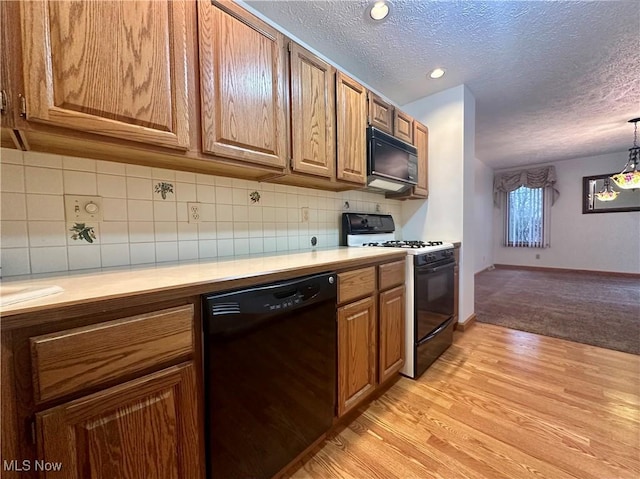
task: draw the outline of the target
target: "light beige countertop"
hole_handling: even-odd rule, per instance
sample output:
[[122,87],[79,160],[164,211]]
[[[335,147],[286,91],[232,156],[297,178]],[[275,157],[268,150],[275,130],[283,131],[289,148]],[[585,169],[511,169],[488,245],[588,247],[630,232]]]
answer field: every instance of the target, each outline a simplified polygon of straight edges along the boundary
[[212,290],[221,290],[221,283],[229,282],[228,286],[240,285],[250,279],[253,284],[270,281],[270,276],[285,275],[289,277],[346,268],[363,262],[399,258],[405,256],[403,251],[375,248],[341,248],[270,255],[263,255],[195,262],[169,263],[76,272],[55,273],[3,280],[0,286],[0,294],[4,300],[14,298],[16,294],[25,294],[45,288],[58,287],[41,293],[46,296],[1,306],[2,325],[6,326],[13,316],[50,310],[70,306],[153,293],[190,290],[188,294],[206,294],[205,286],[218,286]]

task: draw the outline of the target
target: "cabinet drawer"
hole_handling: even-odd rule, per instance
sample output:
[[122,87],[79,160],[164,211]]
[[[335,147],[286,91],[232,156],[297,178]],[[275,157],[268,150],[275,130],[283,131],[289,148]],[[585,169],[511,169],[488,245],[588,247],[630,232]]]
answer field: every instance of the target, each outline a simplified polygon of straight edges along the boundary
[[111,381],[191,354],[193,349],[193,305],[187,305],[44,335],[30,338],[34,395],[38,403]]
[[374,293],[375,289],[375,267],[369,267],[338,274],[338,303],[342,303]]
[[404,284],[405,280],[405,260],[395,262],[381,265],[379,267],[378,285],[381,291],[385,290],[394,286]]

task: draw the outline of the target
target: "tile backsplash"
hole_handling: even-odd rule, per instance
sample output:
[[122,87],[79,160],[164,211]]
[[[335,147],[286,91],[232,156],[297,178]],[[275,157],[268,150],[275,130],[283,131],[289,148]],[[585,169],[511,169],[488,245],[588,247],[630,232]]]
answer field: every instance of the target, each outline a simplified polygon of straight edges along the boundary
[[[1,273],[6,276],[172,261],[224,257],[239,255],[311,249],[311,236],[318,239],[317,247],[338,246],[340,216],[349,202],[349,211],[389,212],[399,221],[401,209],[400,201],[385,199],[383,195],[360,191],[332,192],[104,161],[6,149],[0,151],[1,181]],[[66,220],[64,195],[97,196],[102,198],[102,221]],[[199,223],[189,222],[190,206],[195,206]]]

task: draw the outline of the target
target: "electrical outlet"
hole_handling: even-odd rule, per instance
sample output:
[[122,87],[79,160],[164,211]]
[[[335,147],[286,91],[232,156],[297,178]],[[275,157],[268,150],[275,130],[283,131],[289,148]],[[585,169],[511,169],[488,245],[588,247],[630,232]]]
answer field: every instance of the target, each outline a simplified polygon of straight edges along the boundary
[[201,216],[200,203],[194,202],[192,203],[187,203],[188,213],[188,223],[201,223]]
[[302,207],[301,210],[301,223],[308,223],[309,221],[309,208],[307,207]]
[[540,254],[536,254],[535,257],[535,259],[540,259]]

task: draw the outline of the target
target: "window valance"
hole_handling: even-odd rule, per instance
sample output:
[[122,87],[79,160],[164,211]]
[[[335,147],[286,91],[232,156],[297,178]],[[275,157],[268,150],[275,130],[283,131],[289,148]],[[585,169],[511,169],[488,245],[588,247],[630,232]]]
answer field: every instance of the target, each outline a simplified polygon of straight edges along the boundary
[[547,166],[543,167],[499,173],[494,176],[494,186],[493,190],[494,198],[494,202],[497,206],[500,193],[507,193],[515,190],[522,186],[529,188],[543,188],[547,187],[551,188],[553,192],[552,199],[552,205],[559,195],[559,191],[555,188],[556,178],[555,166]]

